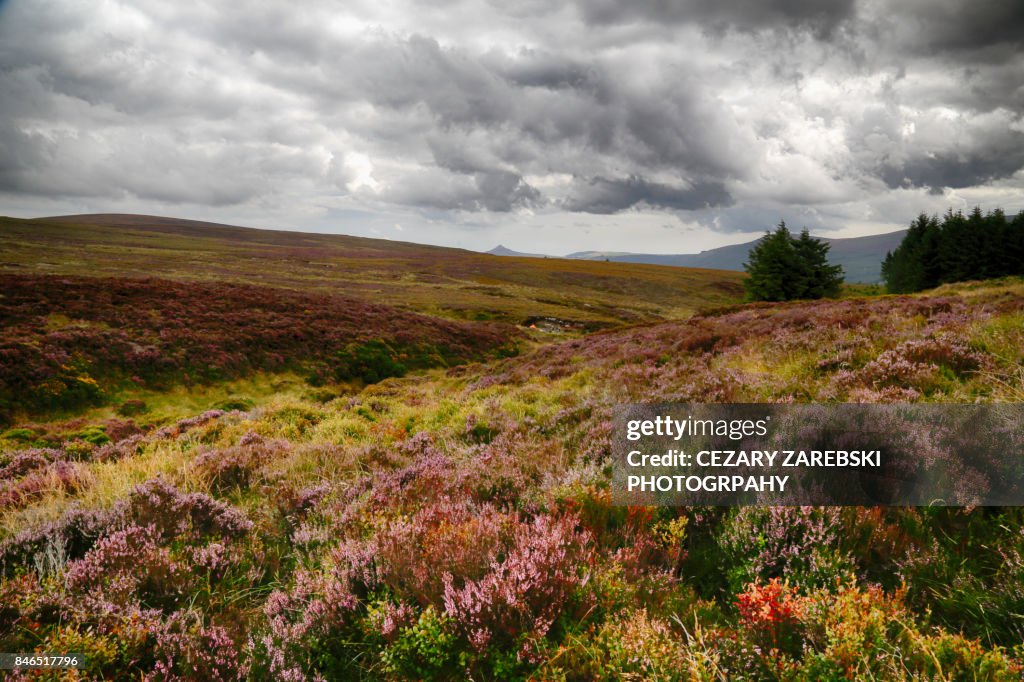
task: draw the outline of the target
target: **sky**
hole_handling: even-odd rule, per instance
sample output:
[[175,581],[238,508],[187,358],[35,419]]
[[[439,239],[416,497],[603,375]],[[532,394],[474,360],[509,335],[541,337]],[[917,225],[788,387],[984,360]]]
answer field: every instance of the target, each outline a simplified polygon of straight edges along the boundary
[[351,234],[484,250],[500,243],[515,250],[559,255],[578,250],[687,253],[755,238],[784,219],[790,227],[836,238],[902,230],[917,214],[978,207],[1024,210],[1024,2],[1017,0],[575,0],[306,1],[292,4],[273,0],[0,0],[0,214],[20,217],[105,212],[164,215],[259,227]]

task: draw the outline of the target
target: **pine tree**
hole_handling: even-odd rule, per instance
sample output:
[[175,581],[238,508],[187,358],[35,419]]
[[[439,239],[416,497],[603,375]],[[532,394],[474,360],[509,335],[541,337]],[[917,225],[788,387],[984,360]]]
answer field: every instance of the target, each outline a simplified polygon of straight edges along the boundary
[[913,221],[901,244],[892,252],[888,254],[882,264],[882,276],[890,293],[906,293],[934,287],[944,283],[1024,274],[1024,213],[1019,214],[1011,222],[1000,208],[983,215],[979,206],[966,215],[961,211],[948,210],[940,223],[937,216],[929,217],[923,214]]
[[829,264],[828,258],[829,244],[821,240],[811,237],[807,229],[804,229],[794,244],[799,264],[803,271],[804,288],[798,297],[812,299],[837,296],[844,278],[842,266]]
[[942,263],[943,255],[939,247],[939,225],[937,217],[930,217],[922,213],[912,222],[904,239],[893,252],[888,253],[882,264],[882,276],[890,293],[903,293],[915,291],[931,286],[936,286],[944,268]]
[[782,220],[774,232],[769,232],[751,249],[744,267],[749,276],[744,283],[749,300],[782,301],[797,299],[816,298],[836,295],[842,282],[842,267],[830,265],[827,258],[828,244],[812,237],[805,229],[798,238],[794,238]]

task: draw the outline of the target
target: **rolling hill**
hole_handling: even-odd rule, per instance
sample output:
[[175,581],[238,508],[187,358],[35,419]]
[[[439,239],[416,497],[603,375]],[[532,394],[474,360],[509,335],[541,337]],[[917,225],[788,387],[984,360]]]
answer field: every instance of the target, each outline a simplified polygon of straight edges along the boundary
[[501,321],[518,324],[534,316],[570,320],[580,329],[594,329],[629,323],[687,317],[699,309],[738,301],[742,295],[741,274],[697,268],[687,270],[647,264],[594,262],[568,259],[501,258],[465,250],[350,236],[265,230],[151,216],[99,214],[30,219],[0,218],[0,272],[160,278],[268,285],[317,293],[342,294],[356,299],[452,319]]

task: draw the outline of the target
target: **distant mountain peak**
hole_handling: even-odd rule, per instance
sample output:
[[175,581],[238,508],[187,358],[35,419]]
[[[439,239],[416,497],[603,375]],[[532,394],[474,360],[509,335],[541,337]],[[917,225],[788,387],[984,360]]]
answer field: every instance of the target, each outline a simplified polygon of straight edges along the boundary
[[543,254],[539,254],[519,252],[510,249],[500,244],[499,245],[485,253],[492,255],[499,256],[522,257],[544,258],[548,258],[549,256]]

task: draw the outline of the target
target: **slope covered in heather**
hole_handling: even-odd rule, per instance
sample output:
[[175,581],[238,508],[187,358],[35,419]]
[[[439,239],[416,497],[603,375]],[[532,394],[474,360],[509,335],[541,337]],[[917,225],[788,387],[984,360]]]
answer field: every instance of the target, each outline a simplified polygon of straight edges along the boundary
[[411,370],[458,364],[514,351],[523,335],[512,326],[495,323],[469,323],[438,319],[348,297],[239,284],[140,279],[0,274],[0,321],[0,424],[22,416],[74,410],[110,402],[135,389],[161,390],[176,385],[210,384],[260,373],[296,372],[317,387],[330,382],[373,382]]
[[150,216],[100,214],[27,220],[0,217],[0,272],[93,275],[117,277],[158,277],[175,280],[261,284],[325,294],[336,294],[451,319],[501,321],[518,324],[531,317],[552,317],[576,323],[576,327],[594,329],[641,321],[685,317],[704,307],[734,302],[742,298],[741,273],[649,265],[590,262],[564,259],[506,258],[451,248],[339,235],[256,229]]
[[631,508],[611,506],[609,492],[610,418],[615,405],[636,400],[1000,402],[1024,398],[1024,281],[1010,280],[952,287],[925,295],[726,308],[696,318],[592,334],[505,359],[383,381],[327,403],[285,398],[253,411],[213,412],[112,443],[71,442],[51,448],[6,440],[0,478],[5,506],[0,522],[0,647],[85,651],[94,672],[113,680],[214,674],[224,679],[623,679],[1019,679],[1024,669],[1024,516],[1019,508]]

